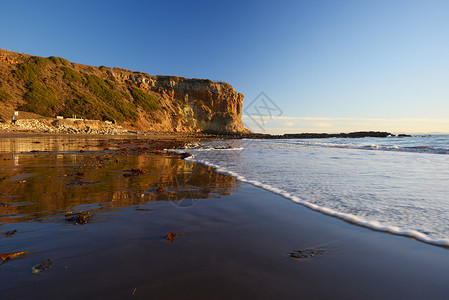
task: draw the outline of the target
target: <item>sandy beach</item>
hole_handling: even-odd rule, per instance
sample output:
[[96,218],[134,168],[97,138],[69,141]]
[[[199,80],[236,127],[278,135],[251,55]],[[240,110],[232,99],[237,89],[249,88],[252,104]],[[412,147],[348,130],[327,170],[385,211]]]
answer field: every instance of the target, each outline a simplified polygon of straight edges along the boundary
[[0,300],[192,299],[197,300],[372,299],[449,300],[449,41],[449,1],[240,1],[219,2],[203,1],[2,1],[0,57]]
[[[0,211],[1,253],[28,252],[4,262],[0,267],[0,292],[2,299],[125,299],[129,298],[148,299],[421,299],[445,299],[449,291],[446,275],[449,271],[449,253],[447,249],[422,243],[409,238],[374,231],[314,212],[277,195],[237,180],[231,176],[219,174],[209,167],[183,160],[181,155],[162,151],[169,143],[145,140],[118,139],[114,141],[103,141],[93,137],[32,137],[0,138],[0,178]],[[67,213],[90,212],[85,225],[71,218]],[[49,268],[32,269],[48,259],[52,259]],[[169,145],[182,146],[186,139]],[[166,238],[172,232],[172,238]]]

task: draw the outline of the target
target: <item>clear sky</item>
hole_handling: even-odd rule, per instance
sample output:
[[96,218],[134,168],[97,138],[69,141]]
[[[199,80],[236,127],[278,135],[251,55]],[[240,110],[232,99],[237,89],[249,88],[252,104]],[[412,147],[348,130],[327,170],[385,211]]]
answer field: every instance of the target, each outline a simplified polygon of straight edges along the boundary
[[[385,130],[395,132],[449,132],[449,1],[380,0],[240,1],[45,1],[0,0],[0,48],[42,56],[60,56],[75,62],[99,66],[119,67],[146,72],[153,75],[163,74],[230,82],[238,92],[244,93],[245,124],[255,131],[276,133],[291,132],[333,132],[363,130]],[[276,105],[271,118],[265,116],[261,123],[254,118],[254,107],[259,103],[256,97],[262,92]]]

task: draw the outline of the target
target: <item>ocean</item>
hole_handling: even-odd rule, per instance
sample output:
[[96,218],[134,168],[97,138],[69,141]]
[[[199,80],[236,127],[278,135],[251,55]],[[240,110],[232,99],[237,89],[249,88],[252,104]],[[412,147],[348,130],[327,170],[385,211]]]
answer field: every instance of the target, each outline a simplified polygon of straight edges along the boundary
[[376,230],[408,236],[427,243],[443,246],[449,246],[449,135],[347,139],[337,138],[325,139],[223,140],[191,144],[187,151],[193,155],[188,160],[202,163],[213,167],[219,172],[231,175],[242,181],[281,195],[285,198],[316,211]]

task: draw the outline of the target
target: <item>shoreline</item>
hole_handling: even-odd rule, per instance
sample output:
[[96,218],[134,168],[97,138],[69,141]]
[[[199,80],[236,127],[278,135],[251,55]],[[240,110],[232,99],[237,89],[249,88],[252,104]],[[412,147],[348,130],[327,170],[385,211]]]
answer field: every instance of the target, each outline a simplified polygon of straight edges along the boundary
[[126,129],[111,122],[105,122],[97,120],[71,119],[17,119],[14,124],[6,122],[0,123],[0,135],[5,134],[25,133],[34,134],[64,134],[87,135],[124,136],[166,135],[171,136],[175,135],[180,136],[206,137],[220,139],[312,139],[335,138],[357,138],[376,137],[380,138],[393,137],[411,137],[411,135],[402,133],[397,135],[389,132],[373,131],[360,131],[345,133],[306,133],[286,134],[280,135],[259,133],[225,132],[204,131],[190,132],[159,132],[157,131],[149,132]]
[[[188,162],[172,157],[158,165],[165,153],[143,150],[145,139],[134,145],[124,153],[123,162],[129,168],[132,164],[131,158],[147,153],[149,161],[157,163],[154,170],[142,177],[126,177],[128,170],[113,176],[136,185],[120,185],[117,189],[124,197],[116,200],[124,204],[105,206],[96,212],[91,222],[84,225],[74,225],[64,220],[63,211],[22,222],[2,224],[0,231],[19,230],[13,238],[3,238],[2,253],[25,250],[30,252],[0,266],[0,292],[5,299],[52,298],[77,298],[81,287],[92,298],[120,299],[130,296],[145,298],[172,299],[196,298],[201,299],[296,298],[337,299],[422,298],[444,299],[449,291],[445,278],[449,268],[449,253],[446,248],[438,247],[415,241],[411,238],[391,235],[354,225],[295,204],[281,196],[244,182],[233,179],[199,163]],[[198,199],[186,207],[179,207],[177,202],[160,198],[167,195],[139,192],[141,184],[147,185],[146,180],[154,171],[157,176],[167,176],[168,162],[174,162],[173,175],[190,170],[187,186],[208,182],[193,190]],[[116,144],[99,146],[100,151],[87,149],[85,156],[112,155],[126,139],[114,138]],[[54,260],[54,266],[39,275],[31,274],[30,267],[49,257]],[[289,253],[310,248],[322,251],[319,255],[303,259],[291,257]],[[163,238],[171,231],[177,235],[171,243]],[[76,205],[75,210],[90,208],[91,204]],[[112,165],[107,174],[120,169]],[[176,196],[183,192],[181,188],[173,191]],[[43,154],[42,158],[59,152]],[[92,170],[87,168],[86,179]],[[95,140],[94,135],[86,138]]]
[[[275,298],[290,299],[301,297],[317,299],[368,299],[395,298],[420,299],[424,298],[445,299],[448,289],[445,278],[449,267],[447,250],[420,243],[407,238],[388,235],[352,225],[293,204],[278,196],[247,184],[243,184],[233,195],[215,199],[203,199],[190,209],[174,208],[171,204],[163,202],[125,207],[118,210],[99,213],[96,221],[81,227],[63,226],[53,223],[39,225],[40,237],[48,238],[34,247],[34,251],[22,258],[13,260],[2,266],[2,295],[7,299],[28,299],[31,294],[38,299],[57,297],[75,298],[81,285],[91,298],[121,299],[134,294],[139,297],[155,297],[159,299],[245,299],[252,298],[271,299]],[[39,276],[29,274],[28,268],[36,262],[33,256],[54,258],[54,267]],[[309,248],[320,249],[323,253],[310,258],[301,259],[290,257],[290,252]],[[170,244],[162,237],[171,230],[178,235]],[[24,271],[14,276],[10,273],[25,267]],[[52,235],[42,234],[43,229],[50,231]]]
[[395,226],[381,225],[374,221],[369,221],[356,216],[341,212],[336,210],[313,204],[278,188],[252,180],[250,180],[231,171],[224,169],[217,165],[212,164],[206,161],[191,159],[187,156],[186,160],[190,160],[203,165],[214,168],[215,171],[219,173],[232,176],[236,178],[240,181],[274,194],[278,195],[287,200],[295,204],[298,204],[312,211],[320,213],[326,216],[338,219],[348,223],[352,225],[362,227],[371,230],[388,234],[405,237],[416,240],[420,242],[434,246],[441,247],[449,250],[449,239],[442,240],[440,239],[436,240],[423,233],[416,230],[405,230]]

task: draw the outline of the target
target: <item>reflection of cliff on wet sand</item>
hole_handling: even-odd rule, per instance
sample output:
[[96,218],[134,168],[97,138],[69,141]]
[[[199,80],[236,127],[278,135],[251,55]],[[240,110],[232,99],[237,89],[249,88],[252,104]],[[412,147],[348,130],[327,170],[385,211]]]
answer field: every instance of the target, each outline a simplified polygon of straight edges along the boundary
[[180,137],[174,136],[160,136],[155,139],[150,140],[145,136],[137,136],[130,139],[125,139],[121,136],[98,136],[54,135],[31,135],[27,136],[0,136],[0,153],[16,153],[43,152],[65,153],[82,150],[85,151],[93,151],[102,150],[106,144],[114,146],[126,145],[130,146],[131,144],[140,145],[151,143],[151,147],[155,149],[157,145],[163,145],[168,148],[184,143],[188,140],[195,140],[195,138]]
[[[91,153],[51,154],[44,153],[8,154],[0,155],[0,224],[31,220],[62,212],[80,205],[88,205],[88,210],[141,204],[153,201],[172,201],[173,205],[184,206],[193,205],[197,200],[229,194],[237,184],[233,177],[216,173],[213,169],[181,159],[176,155],[161,152],[157,155],[153,154],[133,152],[122,147],[117,152],[106,151]],[[143,171],[135,174],[129,173],[133,168]]]
[[17,153],[37,151],[42,152],[60,152],[78,150],[82,147],[85,147],[96,150],[95,145],[98,144],[97,140],[101,138],[95,138],[82,136],[78,137],[60,136],[28,136],[22,137],[1,138],[0,145],[0,152],[4,152]]

